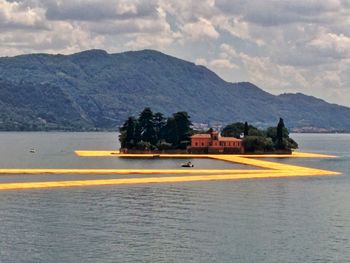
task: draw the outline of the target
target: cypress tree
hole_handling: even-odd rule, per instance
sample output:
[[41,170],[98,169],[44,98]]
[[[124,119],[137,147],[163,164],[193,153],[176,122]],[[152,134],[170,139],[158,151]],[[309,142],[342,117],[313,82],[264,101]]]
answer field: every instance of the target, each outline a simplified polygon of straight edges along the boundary
[[120,139],[122,149],[123,148],[131,148],[135,145],[135,141],[134,141],[136,125],[137,125],[135,118],[131,117],[129,117],[124,123],[122,127],[121,126],[119,130],[120,132],[119,140]]
[[190,117],[187,112],[178,112],[173,114],[173,117],[175,121],[177,130],[177,139],[178,139],[177,143],[177,147],[184,148],[189,144],[190,140],[191,131],[191,127],[190,127],[192,124],[190,120]]
[[245,137],[248,136],[249,131],[249,127],[247,122],[245,122],[244,125],[244,135]]
[[277,126],[276,139],[277,137],[277,147],[280,149],[284,148],[283,147],[283,131],[285,127],[284,122],[282,118],[280,118]]
[[177,124],[174,118],[173,117],[169,117],[167,120],[165,128],[165,132],[164,136],[167,142],[171,144],[173,148],[177,147],[178,141],[179,141],[178,134]]

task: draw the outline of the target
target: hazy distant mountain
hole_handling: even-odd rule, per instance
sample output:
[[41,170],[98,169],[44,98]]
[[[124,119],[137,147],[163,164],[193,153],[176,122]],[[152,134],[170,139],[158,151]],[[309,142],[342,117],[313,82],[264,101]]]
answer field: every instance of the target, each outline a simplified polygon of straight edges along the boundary
[[34,54],[0,58],[0,130],[33,129],[89,129],[94,128],[111,129],[115,128],[130,115],[136,115],[146,106],[150,106],[153,110],[168,114],[178,111],[189,111],[192,121],[202,123],[228,123],[238,121],[247,121],[259,126],[275,125],[279,117],[283,117],[288,127],[293,128],[307,127],[340,130],[350,130],[350,108],[328,103],[322,100],[301,94],[285,94],[277,96],[272,95],[247,82],[235,83],[227,83],[207,68],[151,50],[113,54],[109,54],[101,50],[91,50],[69,55]]

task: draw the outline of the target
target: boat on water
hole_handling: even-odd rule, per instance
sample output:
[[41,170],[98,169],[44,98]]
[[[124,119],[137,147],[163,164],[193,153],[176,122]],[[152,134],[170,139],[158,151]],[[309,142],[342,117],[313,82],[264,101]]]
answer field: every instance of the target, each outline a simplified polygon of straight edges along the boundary
[[35,153],[35,149],[32,148],[32,150],[31,148],[29,152],[31,153]]
[[181,167],[189,167],[190,168],[195,166],[189,161],[190,162],[183,163],[182,162]]

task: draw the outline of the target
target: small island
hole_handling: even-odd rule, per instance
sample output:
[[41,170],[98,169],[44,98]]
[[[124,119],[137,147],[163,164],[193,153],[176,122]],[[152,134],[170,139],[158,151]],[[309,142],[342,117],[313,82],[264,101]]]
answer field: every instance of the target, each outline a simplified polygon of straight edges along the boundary
[[191,154],[242,154],[246,153],[253,154],[291,154],[293,149],[298,149],[298,144],[291,138],[282,118],[280,118],[276,127],[270,127],[265,130],[250,125],[246,122],[237,122],[230,124],[223,128],[221,132],[210,129],[205,131],[195,130],[192,127],[192,123],[187,112],[177,112],[166,118],[161,112],[153,113],[151,109],[147,107],[139,114],[138,118],[133,117],[129,117],[119,129],[120,133],[119,138],[121,145],[120,153],[136,154],[145,153],[159,154],[163,153],[172,154],[190,153]]

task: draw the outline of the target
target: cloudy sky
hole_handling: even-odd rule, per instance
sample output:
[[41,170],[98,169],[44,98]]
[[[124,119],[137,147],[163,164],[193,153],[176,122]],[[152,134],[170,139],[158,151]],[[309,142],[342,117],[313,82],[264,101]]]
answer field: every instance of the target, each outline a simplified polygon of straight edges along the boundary
[[350,106],[350,0],[216,0],[24,0],[0,0],[0,56],[9,56],[33,52],[58,53],[68,54],[83,50],[94,48],[104,49],[111,53],[149,48],[159,50],[168,54],[206,66],[228,81],[250,81],[267,91],[276,94],[288,92],[301,92],[319,97],[331,102]]

